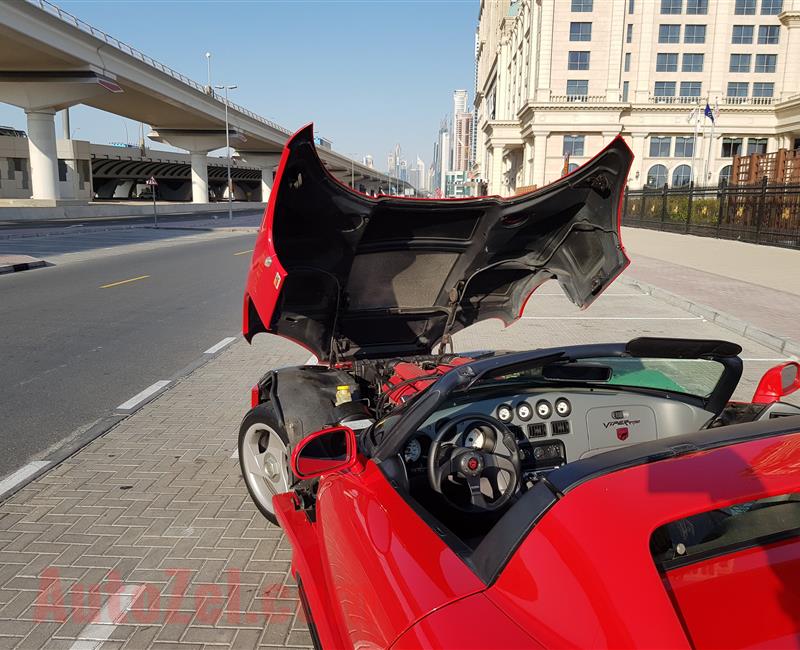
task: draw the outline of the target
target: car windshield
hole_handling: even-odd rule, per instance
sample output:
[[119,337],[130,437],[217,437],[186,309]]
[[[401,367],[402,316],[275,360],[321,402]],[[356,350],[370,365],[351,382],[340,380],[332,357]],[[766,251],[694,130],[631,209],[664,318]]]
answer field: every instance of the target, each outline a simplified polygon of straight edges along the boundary
[[[571,362],[540,365],[491,378],[492,382],[515,380],[548,384],[558,381],[586,381],[596,384],[670,391],[705,398],[711,395],[724,371],[724,366],[720,362],[706,359],[645,358],[633,357],[598,357],[581,359],[577,362]],[[554,369],[560,369],[558,379],[553,379]]]

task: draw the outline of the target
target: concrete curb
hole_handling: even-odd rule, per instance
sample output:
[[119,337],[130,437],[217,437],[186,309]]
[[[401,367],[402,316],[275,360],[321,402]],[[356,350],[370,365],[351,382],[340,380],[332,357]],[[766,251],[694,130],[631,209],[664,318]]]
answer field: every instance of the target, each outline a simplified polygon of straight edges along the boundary
[[31,269],[46,267],[48,264],[45,260],[37,259],[32,261],[13,264],[6,264],[0,265],[0,274],[4,274],[18,272]]
[[747,339],[795,359],[800,358],[800,343],[790,338],[774,334],[720,310],[690,300],[661,288],[631,277],[623,276],[619,278],[623,284],[637,288],[644,293],[669,304],[701,317],[741,336]]
[[48,461],[48,464],[15,485],[10,489],[0,494],[0,503],[4,502],[32,482],[46,474],[83,449],[95,440],[107,434],[119,424],[168,392],[195,372],[242,341],[241,337],[237,336],[235,341],[213,353],[205,352],[189,364],[170,377],[169,384],[129,410],[119,410],[115,408],[105,414],[88,429],[72,439],[68,439],[67,443],[50,454],[37,460]]

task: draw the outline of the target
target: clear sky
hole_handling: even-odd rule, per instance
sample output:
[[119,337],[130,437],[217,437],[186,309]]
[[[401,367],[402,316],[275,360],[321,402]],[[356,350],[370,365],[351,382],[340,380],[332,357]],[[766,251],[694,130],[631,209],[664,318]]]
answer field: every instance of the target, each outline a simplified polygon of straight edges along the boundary
[[[60,7],[199,82],[207,83],[205,51],[212,52],[212,82],[238,84],[230,99],[292,130],[312,120],[319,134],[333,141],[334,150],[360,156],[372,153],[377,168],[385,171],[388,152],[399,142],[406,158],[413,161],[418,153],[429,166],[441,118],[452,111],[452,90],[460,88],[468,89],[471,103],[474,89],[474,38],[478,8],[478,0],[310,0],[200,1],[55,0]],[[138,141],[139,124],[83,106],[71,109],[73,137],[100,143]],[[0,123],[25,129],[25,116],[21,110],[0,103]]]

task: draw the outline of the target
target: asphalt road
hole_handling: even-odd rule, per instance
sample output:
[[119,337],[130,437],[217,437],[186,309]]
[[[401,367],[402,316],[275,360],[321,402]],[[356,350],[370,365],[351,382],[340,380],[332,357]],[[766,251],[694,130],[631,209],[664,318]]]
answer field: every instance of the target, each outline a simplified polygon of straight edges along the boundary
[[89,428],[96,421],[159,380],[168,379],[225,337],[236,336],[240,328],[242,292],[255,234],[245,233],[157,249],[147,249],[59,266],[0,276],[0,450],[0,479],[32,459],[41,457]]

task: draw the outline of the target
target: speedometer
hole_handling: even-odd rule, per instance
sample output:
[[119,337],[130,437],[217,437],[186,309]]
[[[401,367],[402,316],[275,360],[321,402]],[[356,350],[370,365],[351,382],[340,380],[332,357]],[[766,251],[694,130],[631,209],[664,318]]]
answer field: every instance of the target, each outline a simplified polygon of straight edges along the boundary
[[464,442],[464,446],[469,448],[478,449],[483,448],[485,440],[485,434],[478,428],[474,428],[465,434]]
[[406,463],[414,463],[420,459],[422,450],[420,442],[416,438],[409,441],[405,448],[403,455]]

